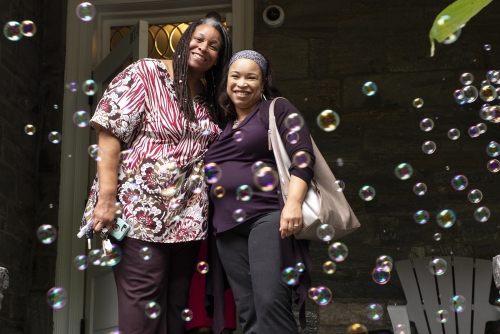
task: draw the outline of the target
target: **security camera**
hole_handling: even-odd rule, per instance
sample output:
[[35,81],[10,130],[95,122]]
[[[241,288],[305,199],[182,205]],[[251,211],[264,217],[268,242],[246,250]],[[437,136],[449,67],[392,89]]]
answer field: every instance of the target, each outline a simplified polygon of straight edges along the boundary
[[285,15],[283,10],[280,6],[272,5],[266,8],[263,12],[263,18],[264,22],[268,27],[275,28],[280,27],[283,23],[285,19]]

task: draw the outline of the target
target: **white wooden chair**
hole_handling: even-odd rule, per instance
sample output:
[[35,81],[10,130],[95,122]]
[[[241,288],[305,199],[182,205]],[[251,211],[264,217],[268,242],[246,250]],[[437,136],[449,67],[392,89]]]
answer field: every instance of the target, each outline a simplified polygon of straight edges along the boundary
[[[492,261],[487,260],[459,257],[442,257],[447,263],[447,269],[443,275],[437,276],[431,273],[429,269],[429,263],[432,258],[428,257],[399,261],[394,264],[404,290],[408,305],[402,306],[388,306],[388,310],[395,333],[397,324],[405,325],[409,333],[410,321],[414,322],[419,334],[449,334],[453,333],[462,334],[484,334],[486,322],[500,320],[500,311],[494,306],[489,303],[489,297],[492,278]],[[458,314],[452,310],[450,300],[454,295],[462,295],[466,301],[466,309]],[[448,310],[448,321],[443,324],[436,320],[437,311],[442,309]]]

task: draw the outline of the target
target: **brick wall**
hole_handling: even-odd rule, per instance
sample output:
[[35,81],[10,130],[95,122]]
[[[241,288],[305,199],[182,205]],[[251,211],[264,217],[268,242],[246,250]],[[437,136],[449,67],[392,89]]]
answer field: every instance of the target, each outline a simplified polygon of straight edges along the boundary
[[[52,333],[52,311],[45,302],[45,293],[54,286],[55,272],[56,244],[44,245],[37,240],[36,231],[41,224],[50,224],[57,227],[57,210],[59,192],[60,146],[49,142],[47,136],[50,131],[61,131],[65,42],[66,1],[26,0],[1,0],[0,25],[12,20],[20,22],[27,19],[35,22],[39,31],[31,38],[25,37],[15,43],[0,35],[0,265],[10,271],[10,288],[5,291],[0,314],[0,333]],[[34,124],[37,132],[32,136],[25,135],[24,128],[26,124]],[[62,106],[55,110],[54,104]]]
[[[499,24],[497,17],[500,4],[494,1],[465,26],[458,41],[450,45],[438,45],[435,57],[430,58],[429,30],[437,14],[453,1],[440,0],[384,1],[360,0],[255,0],[255,49],[267,55],[273,63],[280,88],[284,94],[304,115],[313,136],[336,176],[346,182],[345,194],[363,226],[359,231],[342,240],[350,249],[347,261],[338,264],[338,270],[332,275],[325,274],[320,266],[328,259],[326,245],[313,244],[311,251],[315,263],[313,285],[327,285],[333,292],[333,302],[324,308],[309,303],[309,310],[318,314],[318,333],[344,333],[348,325],[357,322],[363,323],[371,330],[392,328],[387,313],[381,321],[369,321],[364,311],[368,303],[375,302],[385,305],[395,302],[405,303],[405,296],[396,273],[387,285],[378,285],[370,277],[378,255],[390,255],[396,261],[414,256],[447,255],[452,251],[454,255],[489,259],[499,253],[499,197],[500,175],[486,171],[487,156],[484,149],[490,140],[499,140],[499,125],[486,122],[489,130],[478,138],[469,138],[467,128],[482,121],[478,116],[480,101],[460,107],[454,101],[452,92],[462,86],[458,79],[462,72],[472,72],[476,78],[474,84],[479,86],[487,70],[500,68]],[[481,204],[492,210],[492,218],[482,225],[472,218],[475,205],[467,201],[467,192],[475,187],[485,195]],[[323,109],[333,109],[340,114],[341,122],[337,131],[325,133],[316,126],[315,118]],[[286,17],[283,25],[275,30],[265,26],[262,19],[263,9],[271,4],[278,5],[284,9]],[[448,230],[440,228],[435,221],[436,212],[445,208],[455,210],[458,222]],[[397,180],[393,169],[401,162],[411,163],[415,170],[413,176],[407,181]],[[466,191],[456,192],[449,184],[455,174],[465,174],[470,180]],[[374,186],[378,194],[372,202],[363,202],[357,195],[359,189],[366,184]],[[425,226],[416,225],[411,216],[419,209],[428,210],[432,217]],[[375,81],[380,89],[374,97],[366,97],[360,91],[365,81]],[[422,153],[421,146],[426,139],[437,142],[437,151],[431,155]],[[425,196],[417,197],[411,189],[416,182],[423,182],[430,188]],[[436,123],[431,133],[420,130],[419,121],[430,116]],[[458,141],[448,139],[446,133],[453,126],[462,132]],[[421,109],[412,108],[412,100],[418,97],[425,101]],[[500,324],[489,323],[488,333],[499,333]],[[432,238],[437,231],[444,237],[438,242]],[[482,48],[485,42],[493,46],[489,53]],[[344,160],[343,167],[335,164],[338,157]],[[497,290],[492,290],[492,296],[498,296]]]

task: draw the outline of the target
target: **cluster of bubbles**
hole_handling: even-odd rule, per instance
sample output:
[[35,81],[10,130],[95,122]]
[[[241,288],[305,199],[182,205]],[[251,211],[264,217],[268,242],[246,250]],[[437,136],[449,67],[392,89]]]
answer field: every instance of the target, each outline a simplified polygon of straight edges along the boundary
[[10,21],[5,24],[3,30],[4,36],[11,41],[19,41],[23,37],[32,37],[36,34],[37,28],[34,22],[29,20],[25,20],[20,23],[16,21]]
[[308,290],[308,294],[309,298],[313,300],[317,305],[323,306],[327,305],[331,302],[332,298],[332,293],[330,289],[324,286],[320,286],[316,287],[312,287]]
[[390,256],[386,255],[380,255],[376,260],[375,267],[372,271],[372,278],[374,282],[381,285],[385,284],[389,282],[391,276],[391,272],[393,268],[393,260]]
[[302,273],[304,273],[306,269],[304,264],[300,262],[299,262],[297,263],[296,263],[295,267],[288,267],[282,270],[281,276],[283,281],[284,282],[288,285],[292,286],[298,283],[299,277]]

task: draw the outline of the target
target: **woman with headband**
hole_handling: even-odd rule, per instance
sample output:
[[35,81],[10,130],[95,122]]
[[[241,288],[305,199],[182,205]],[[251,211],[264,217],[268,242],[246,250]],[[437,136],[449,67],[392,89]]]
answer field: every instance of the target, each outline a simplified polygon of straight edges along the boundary
[[[215,163],[221,171],[219,180],[211,185],[210,196],[213,208],[212,223],[219,257],[235,298],[243,333],[274,334],[277,330],[281,333],[299,333],[291,307],[292,290],[295,290],[300,310],[301,325],[305,326],[304,304],[310,284],[311,263],[306,242],[294,239],[294,234],[300,230],[302,225],[302,214],[301,205],[313,175],[313,168],[315,159],[308,129],[305,124],[292,135],[300,139],[290,141],[286,139],[291,129],[287,128],[286,121],[292,114],[301,114],[291,103],[284,99],[279,99],[275,104],[276,122],[290,159],[301,150],[310,156],[310,163],[306,166],[292,165],[289,170],[291,177],[288,198],[284,204],[280,195],[276,161],[268,145],[268,117],[271,100],[279,96],[272,69],[265,57],[255,51],[245,50],[233,55],[222,79],[219,98],[219,102],[230,120],[222,133],[205,154],[205,164]],[[305,264],[305,270],[291,286],[282,279],[282,269],[289,267],[295,267],[299,263]],[[214,271],[213,284],[221,281]],[[260,177],[266,178],[266,185],[258,181]],[[214,325],[218,315],[214,309]],[[209,262],[216,266],[216,258]],[[216,325],[213,331],[218,334]]]

